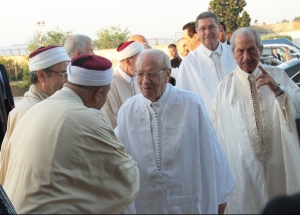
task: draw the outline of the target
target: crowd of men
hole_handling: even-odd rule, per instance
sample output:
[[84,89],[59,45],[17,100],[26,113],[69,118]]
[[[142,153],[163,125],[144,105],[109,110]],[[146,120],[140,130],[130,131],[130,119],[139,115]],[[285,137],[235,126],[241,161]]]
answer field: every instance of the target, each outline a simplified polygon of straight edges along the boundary
[[[228,41],[225,24],[212,12],[201,12],[195,21],[183,25],[183,38],[168,47],[170,57],[160,50],[152,49],[143,35],[133,35],[117,47],[117,57],[119,63],[113,72],[110,60],[94,54],[92,41],[88,36],[75,34],[66,39],[64,46],[48,46],[39,48],[29,55],[29,65],[31,85],[21,102],[16,107],[9,111],[5,135],[2,142],[0,157],[0,196],[6,207],[5,213],[37,213],[41,214],[72,213],[187,214],[260,214],[271,199],[293,199],[284,197],[300,193],[300,157],[299,140],[295,123],[296,113],[300,106],[300,89],[280,68],[264,65],[259,62],[263,48],[259,34],[249,27],[237,29]],[[264,212],[277,210],[272,203]],[[288,202],[284,207],[299,209]]]

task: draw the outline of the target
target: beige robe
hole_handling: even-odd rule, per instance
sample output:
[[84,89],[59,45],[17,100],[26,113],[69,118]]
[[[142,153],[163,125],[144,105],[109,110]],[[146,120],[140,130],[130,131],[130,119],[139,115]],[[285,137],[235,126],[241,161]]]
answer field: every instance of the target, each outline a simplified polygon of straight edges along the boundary
[[[5,152],[7,147],[8,141],[17,123],[21,118],[31,107],[49,97],[49,96],[38,89],[35,85],[31,85],[28,91],[25,93],[23,98],[9,114],[7,121],[7,129],[4,138],[2,142],[0,154],[0,169],[2,164],[3,155]],[[103,107],[100,111],[105,119],[107,120],[107,123],[111,126],[109,118],[104,108]],[[3,175],[0,174],[0,184],[3,184]]]
[[128,206],[135,198],[139,189],[139,172],[135,161],[125,153],[123,146],[119,143],[112,129],[103,118],[99,110],[86,107],[78,95],[69,88],[63,88],[52,96],[29,109],[25,115],[21,118],[9,140],[8,147],[4,156],[6,167],[0,169],[1,174],[5,176],[3,186],[18,213],[26,214],[37,213],[41,214],[74,213],[107,213],[118,213]]
[[[277,67],[264,65],[265,70],[270,74],[276,82],[281,84],[285,89],[284,94],[276,98],[268,86],[263,86],[258,89],[259,106],[261,115],[262,128],[262,141],[257,129],[249,82],[246,73],[242,71],[239,67],[226,77],[220,84],[217,90],[212,106],[211,118],[212,124],[228,158],[230,164],[237,179],[237,183],[233,193],[229,196],[227,204],[227,210],[229,214],[259,214],[267,202],[271,199],[279,195],[288,194],[288,195],[300,192],[300,156],[299,143],[295,121],[296,112],[300,107],[300,88],[287,76],[285,72]],[[258,68],[253,72],[255,76],[262,73]]]
[[[35,85],[31,85],[28,91],[25,93],[23,98],[9,114],[8,116],[7,123],[7,129],[4,138],[2,142],[0,154],[0,169],[2,164],[3,155],[5,152],[7,147],[8,141],[17,123],[26,112],[34,105],[47,98],[49,96],[39,90]],[[0,172],[0,184],[4,185],[3,184],[3,174],[2,176]]]
[[[106,110],[113,128],[117,127],[117,118],[118,112],[123,103],[129,98],[135,95],[132,87],[120,74],[120,68],[118,67],[114,73],[113,78],[113,82],[112,80],[110,91],[108,94],[107,100],[104,106],[105,110]],[[140,90],[136,81],[136,78],[134,78],[134,83],[136,95],[140,93]]]

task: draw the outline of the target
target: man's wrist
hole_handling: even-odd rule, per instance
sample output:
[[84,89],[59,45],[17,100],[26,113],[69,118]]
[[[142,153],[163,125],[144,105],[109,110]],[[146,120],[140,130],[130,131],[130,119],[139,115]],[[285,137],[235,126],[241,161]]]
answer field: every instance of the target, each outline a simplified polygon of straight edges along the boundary
[[274,91],[275,97],[277,97],[284,93],[284,87],[280,84],[278,85],[278,89],[275,93]]

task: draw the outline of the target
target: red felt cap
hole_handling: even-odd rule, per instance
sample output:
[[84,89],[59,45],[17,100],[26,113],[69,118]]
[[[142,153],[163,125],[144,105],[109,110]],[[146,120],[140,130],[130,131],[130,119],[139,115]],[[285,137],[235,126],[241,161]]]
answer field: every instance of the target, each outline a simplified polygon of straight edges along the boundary
[[126,48],[127,47],[134,42],[136,41],[127,41],[122,43],[118,46],[117,51],[120,52]]
[[29,55],[29,58],[31,58],[45,51],[47,51],[54,48],[58,47],[62,47],[60,46],[45,46],[41,47],[36,50]]
[[72,58],[71,63],[72,66],[75,66],[83,68],[90,70],[104,71],[109,69],[113,66],[112,65],[111,61],[103,57],[96,55],[79,55],[81,56],[76,56]]

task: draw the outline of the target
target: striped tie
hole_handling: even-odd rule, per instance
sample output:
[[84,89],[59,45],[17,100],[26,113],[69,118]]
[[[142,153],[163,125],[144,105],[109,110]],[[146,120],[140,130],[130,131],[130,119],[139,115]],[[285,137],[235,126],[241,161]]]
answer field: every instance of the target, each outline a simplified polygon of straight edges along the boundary
[[255,117],[257,129],[261,140],[261,142],[263,142],[262,135],[263,129],[262,125],[261,116],[259,105],[257,89],[256,90],[255,76],[253,74],[249,74],[248,80],[249,80],[251,90],[251,94],[252,98],[253,106]]

